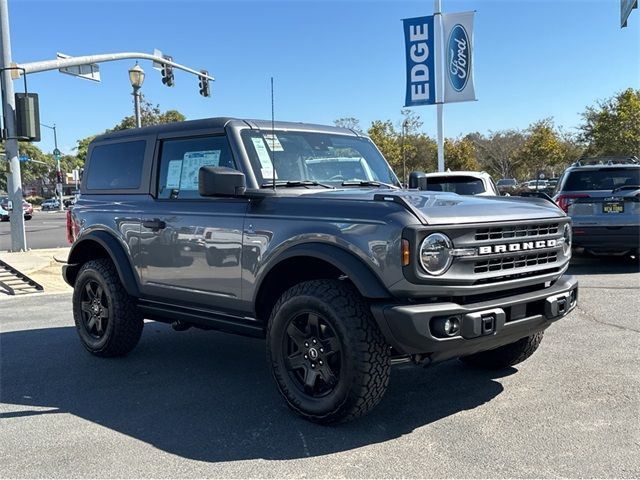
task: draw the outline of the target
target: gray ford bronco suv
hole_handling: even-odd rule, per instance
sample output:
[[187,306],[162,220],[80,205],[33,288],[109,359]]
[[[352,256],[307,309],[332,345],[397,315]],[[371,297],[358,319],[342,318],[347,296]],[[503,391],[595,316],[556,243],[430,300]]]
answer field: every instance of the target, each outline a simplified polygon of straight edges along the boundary
[[366,136],[349,129],[294,123],[215,118],[110,133],[97,137],[90,145],[78,200],[68,215],[68,235],[73,243],[63,275],[73,290],[73,313],[81,343],[96,356],[127,355],[140,340],[144,318],[169,323],[177,330],[195,327],[266,338],[268,361],[278,388],[288,404],[299,415],[319,423],[343,421],[363,415],[379,402],[387,388],[392,362],[430,363],[456,358],[476,367],[501,368],[522,362],[536,350],[547,327],[570,312],[577,303],[577,280],[566,274],[571,254],[571,221],[555,204],[539,199],[460,196],[456,194],[425,191],[424,174],[412,173],[411,188],[404,189],[380,152]]

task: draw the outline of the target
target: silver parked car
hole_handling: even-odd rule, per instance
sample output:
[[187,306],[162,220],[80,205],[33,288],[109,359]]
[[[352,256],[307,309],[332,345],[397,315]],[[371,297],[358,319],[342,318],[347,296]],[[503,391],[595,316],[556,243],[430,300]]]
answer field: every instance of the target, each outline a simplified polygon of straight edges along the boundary
[[640,240],[640,165],[636,157],[621,158],[617,157],[581,159],[566,170],[558,182],[553,198],[561,209],[571,217],[573,222],[573,245],[594,254],[623,254],[638,252]]

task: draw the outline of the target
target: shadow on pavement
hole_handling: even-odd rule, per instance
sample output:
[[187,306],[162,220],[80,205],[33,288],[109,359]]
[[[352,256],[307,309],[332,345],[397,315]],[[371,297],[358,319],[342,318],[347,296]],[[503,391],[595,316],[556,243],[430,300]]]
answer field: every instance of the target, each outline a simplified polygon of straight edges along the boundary
[[569,269],[567,273],[574,275],[621,274],[636,273],[640,272],[640,262],[637,257],[633,258],[629,256],[597,256],[586,254],[577,254],[573,253]]
[[491,400],[502,392],[503,387],[493,379],[516,372],[513,368],[495,374],[465,368],[458,362],[449,362],[426,369],[408,366],[394,368],[389,389],[381,404],[368,416],[349,424],[327,427],[312,424],[293,415],[280,397],[266,365],[263,341],[211,332],[193,331],[174,334],[167,325],[152,323],[146,325],[141,343],[128,357],[121,359],[98,359],[84,352],[72,327],[9,332],[0,335],[1,349],[0,396],[1,402],[18,405],[2,417],[10,418],[67,412],[153,445],[160,449],[186,458],[210,462],[251,459],[288,459],[323,455],[352,449],[393,439],[455,413],[474,408]]

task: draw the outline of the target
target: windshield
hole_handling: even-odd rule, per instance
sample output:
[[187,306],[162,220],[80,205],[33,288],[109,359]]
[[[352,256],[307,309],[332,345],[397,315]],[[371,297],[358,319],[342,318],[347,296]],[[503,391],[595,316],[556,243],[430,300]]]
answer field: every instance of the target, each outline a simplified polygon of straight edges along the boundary
[[256,177],[260,184],[271,184],[274,176],[273,167],[275,163],[275,178],[277,182],[287,182],[308,181],[337,186],[349,181],[378,182],[400,186],[398,180],[384,158],[377,150],[370,140],[361,137],[313,132],[293,132],[276,130],[274,134],[262,131],[244,130],[241,135]]
[[462,195],[473,195],[486,192],[482,180],[474,177],[466,176],[448,176],[444,177],[427,177],[427,191],[439,191],[456,193]]
[[498,187],[499,186],[513,186],[517,184],[517,182],[513,179],[502,179],[497,182]]
[[570,173],[563,188],[564,191],[599,190],[612,190],[619,187],[626,186],[640,185],[640,169],[636,168],[602,168],[604,169],[586,170],[577,170]]

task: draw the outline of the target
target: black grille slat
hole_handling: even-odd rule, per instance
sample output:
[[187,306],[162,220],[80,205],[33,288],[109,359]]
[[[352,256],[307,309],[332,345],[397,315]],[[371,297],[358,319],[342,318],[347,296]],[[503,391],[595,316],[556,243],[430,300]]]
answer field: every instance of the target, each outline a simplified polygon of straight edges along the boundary
[[545,252],[535,253],[513,256],[508,256],[486,260],[477,261],[474,265],[474,273],[482,273],[493,272],[518,268],[542,265],[555,262],[557,259],[558,252],[555,251],[551,252]]
[[519,238],[544,236],[557,234],[559,231],[559,223],[545,223],[541,224],[523,225],[488,228],[482,228],[475,231],[475,241],[497,240]]

